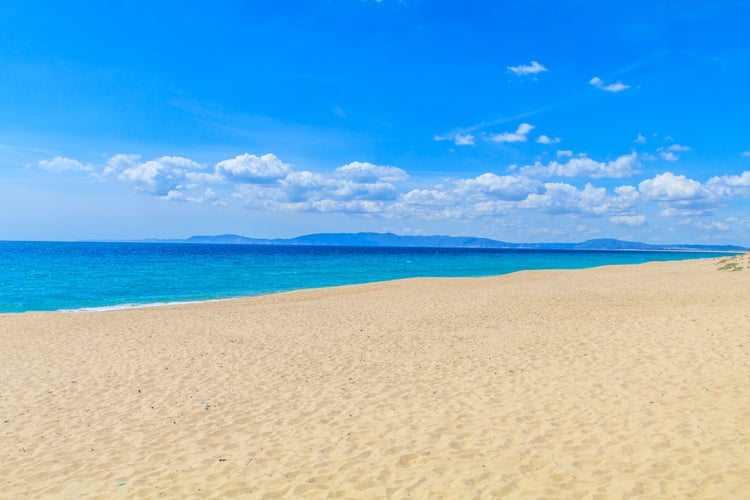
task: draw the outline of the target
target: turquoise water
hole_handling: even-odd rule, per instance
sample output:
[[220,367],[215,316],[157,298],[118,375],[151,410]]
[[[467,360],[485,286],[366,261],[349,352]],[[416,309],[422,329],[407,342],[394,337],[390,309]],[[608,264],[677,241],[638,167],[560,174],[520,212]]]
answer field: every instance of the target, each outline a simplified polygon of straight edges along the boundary
[[0,242],[0,312],[46,311],[131,306],[170,302],[195,301],[258,295],[298,289],[362,283],[412,277],[468,277],[506,274],[520,270],[585,268],[613,264],[632,264],[654,261],[713,257],[721,254],[681,252],[543,251],[521,250],[269,246],[118,243]]

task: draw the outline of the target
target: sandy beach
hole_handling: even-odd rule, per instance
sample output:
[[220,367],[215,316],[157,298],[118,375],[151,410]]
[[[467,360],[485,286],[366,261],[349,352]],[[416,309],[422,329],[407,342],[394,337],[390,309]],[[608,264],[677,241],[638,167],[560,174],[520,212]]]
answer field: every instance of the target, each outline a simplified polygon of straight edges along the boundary
[[351,498],[580,498],[663,497],[750,498],[750,269],[735,271],[717,258],[569,271],[532,271],[481,279],[417,279],[296,292],[237,300],[113,311],[0,315],[0,498],[264,497]]

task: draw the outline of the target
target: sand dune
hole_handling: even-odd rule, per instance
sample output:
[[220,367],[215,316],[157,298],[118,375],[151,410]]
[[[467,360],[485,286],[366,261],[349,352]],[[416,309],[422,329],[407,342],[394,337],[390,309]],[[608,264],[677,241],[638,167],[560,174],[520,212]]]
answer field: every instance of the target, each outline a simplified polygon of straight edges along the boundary
[[231,301],[103,312],[0,315],[0,497],[288,497],[611,498],[632,496],[750,498],[750,273],[746,261],[720,272],[718,258],[572,271],[535,271],[484,279],[420,279],[297,292]]

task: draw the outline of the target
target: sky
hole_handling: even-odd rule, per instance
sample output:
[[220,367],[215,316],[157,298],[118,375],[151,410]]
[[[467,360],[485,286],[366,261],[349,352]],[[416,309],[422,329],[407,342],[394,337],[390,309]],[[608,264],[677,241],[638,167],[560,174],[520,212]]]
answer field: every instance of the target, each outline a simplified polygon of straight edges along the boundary
[[467,1],[427,0],[191,1],[66,1],[0,2],[0,240],[82,240],[168,238],[231,233],[263,238],[295,236],[308,233],[364,231],[485,237],[512,242],[576,242],[594,238],[615,238],[649,243],[750,244],[750,1]]

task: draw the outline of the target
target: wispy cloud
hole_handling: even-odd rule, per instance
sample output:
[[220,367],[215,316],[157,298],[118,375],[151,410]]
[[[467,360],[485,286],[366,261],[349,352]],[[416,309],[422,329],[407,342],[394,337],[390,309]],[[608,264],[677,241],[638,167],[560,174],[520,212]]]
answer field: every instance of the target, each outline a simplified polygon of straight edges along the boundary
[[648,141],[646,137],[639,133],[634,142],[640,144],[646,144]]
[[594,77],[588,82],[592,85],[602,90],[613,93],[617,93],[630,88],[630,86],[622,83],[618,82],[611,84],[606,84],[600,77]]
[[676,152],[686,152],[691,150],[690,147],[678,144],[673,144],[667,147],[661,147],[657,149],[657,150],[662,158],[670,162],[674,162],[680,159]]
[[435,141],[452,141],[455,145],[462,146],[466,146],[475,145],[475,135],[468,133],[463,134],[461,133],[448,133],[450,134],[439,135],[435,135],[434,138]]
[[642,226],[646,221],[646,217],[643,215],[620,215],[616,216],[609,217],[609,221],[616,225],[620,225],[624,226],[635,227]]
[[531,61],[530,65],[508,66],[506,69],[520,77],[521,76],[535,74],[548,71],[546,67],[536,61]]
[[470,134],[456,134],[454,138],[455,145],[475,145],[475,139],[474,135]]
[[76,160],[60,156],[56,156],[51,160],[43,160],[38,163],[44,169],[56,172],[69,171],[77,171],[92,172],[95,168],[89,164],[84,164]]

